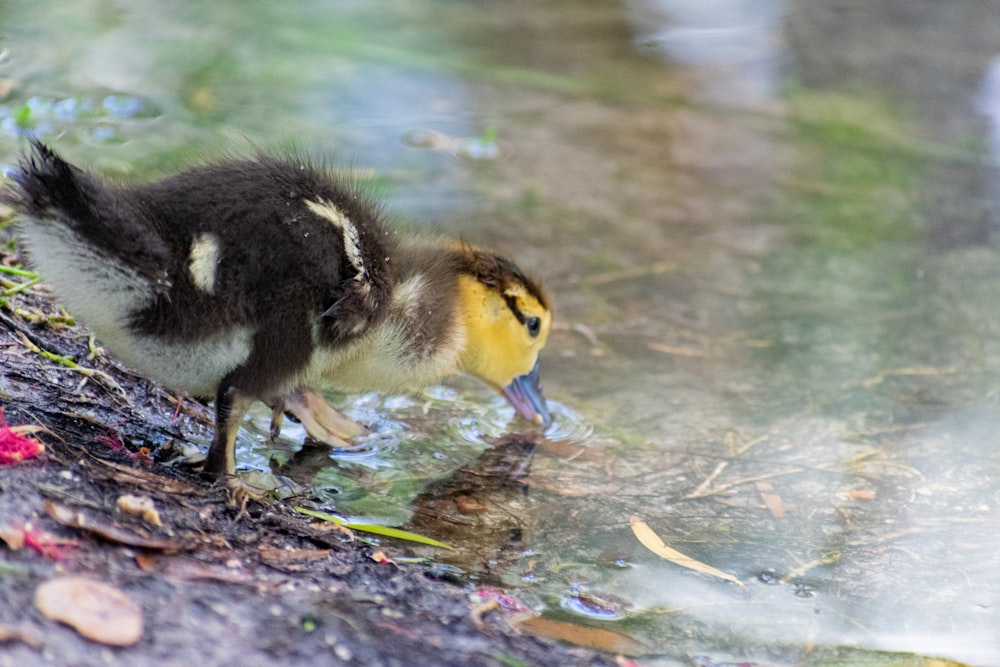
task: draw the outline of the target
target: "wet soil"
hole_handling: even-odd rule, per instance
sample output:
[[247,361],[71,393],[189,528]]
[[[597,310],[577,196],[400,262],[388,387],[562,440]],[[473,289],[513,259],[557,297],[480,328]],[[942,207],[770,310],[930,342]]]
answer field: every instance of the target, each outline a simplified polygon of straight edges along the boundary
[[[385,538],[381,544],[362,543],[347,532],[294,512],[292,506],[309,499],[286,499],[268,504],[251,502],[243,511],[229,504],[225,490],[176,463],[180,450],[211,438],[211,410],[205,405],[171,396],[99,353],[91,359],[87,333],[63,320],[42,289],[33,288],[8,297],[0,312],[0,399],[7,424],[45,427],[33,435],[46,446],[40,457],[0,469],[0,529],[33,534],[46,549],[0,547],[0,665],[287,665],[312,664],[413,665],[615,665],[611,657],[518,632],[509,601],[495,590],[475,588],[456,568],[403,561],[412,550]],[[145,628],[138,644],[122,648],[101,645],[44,616],[34,607],[33,595],[39,584],[64,575],[83,575],[119,588],[141,607]],[[118,510],[117,499],[126,493],[147,496],[154,501],[162,526]],[[42,356],[40,349],[77,360],[90,376]]]

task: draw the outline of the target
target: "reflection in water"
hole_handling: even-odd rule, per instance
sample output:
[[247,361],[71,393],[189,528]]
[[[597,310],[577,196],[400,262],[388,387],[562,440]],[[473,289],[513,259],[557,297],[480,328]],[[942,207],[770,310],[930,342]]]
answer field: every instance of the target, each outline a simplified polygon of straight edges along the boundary
[[691,72],[698,82],[696,97],[700,101],[742,108],[770,107],[780,82],[783,53],[780,29],[785,0],[716,0],[709,2],[691,2],[684,0],[629,0],[627,7],[636,32],[636,39],[641,49],[654,50],[670,61],[693,66]]
[[991,130],[990,134],[992,155],[995,161],[1000,162],[1000,56],[996,56],[992,61],[986,71],[975,100],[975,109],[989,120]]
[[618,620],[626,618],[630,605],[628,601],[610,596],[604,596],[577,590],[573,590],[564,597],[561,603],[563,609],[590,619],[605,621],[612,620]]
[[427,485],[413,501],[413,511],[407,528],[418,533],[433,535],[457,548],[456,552],[438,557],[440,561],[459,565],[488,582],[519,562],[527,548],[532,544],[531,519],[535,511],[528,498],[528,477],[532,459],[538,447],[537,439],[511,434],[497,440],[473,462]]
[[993,236],[1000,232],[1000,56],[995,56],[989,65],[975,99],[975,109],[988,120],[990,127],[990,144],[993,168],[983,169],[982,188],[984,201],[989,201],[988,216]]

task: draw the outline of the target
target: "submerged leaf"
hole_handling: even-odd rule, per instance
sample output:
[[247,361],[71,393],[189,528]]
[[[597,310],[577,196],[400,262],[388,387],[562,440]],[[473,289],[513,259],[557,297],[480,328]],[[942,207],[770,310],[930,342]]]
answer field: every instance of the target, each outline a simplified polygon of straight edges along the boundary
[[300,507],[294,507],[295,511],[329,522],[351,529],[397,539],[419,543],[449,550],[455,550],[449,545],[434,539],[408,531],[376,524],[358,523],[343,519],[334,515]]
[[650,649],[642,643],[630,636],[616,631],[539,616],[532,616],[514,623],[518,629],[532,634],[570,643],[588,648],[614,653],[630,655],[640,655],[648,653]]
[[683,554],[666,545],[663,541],[642,519],[634,515],[630,517],[630,526],[638,539],[646,548],[661,557],[683,567],[724,579],[745,588],[744,584],[735,577]]

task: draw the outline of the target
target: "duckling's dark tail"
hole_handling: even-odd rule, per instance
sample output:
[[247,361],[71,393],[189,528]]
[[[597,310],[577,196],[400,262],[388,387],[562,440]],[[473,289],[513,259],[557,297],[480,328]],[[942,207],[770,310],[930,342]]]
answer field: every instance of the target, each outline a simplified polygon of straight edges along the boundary
[[86,174],[69,164],[39,140],[31,138],[31,153],[23,158],[18,170],[12,175],[16,187],[6,189],[0,196],[3,202],[23,213],[42,218],[57,214],[70,220],[83,221],[93,217],[95,195],[99,195],[99,190],[94,188]]
[[[29,244],[33,243],[31,227],[69,230],[78,241],[144,277],[159,292],[164,286],[162,272],[169,255],[166,244],[144,215],[135,209],[131,201],[119,189],[105,183],[67,162],[39,140],[32,138],[30,142],[31,151],[24,156],[12,176],[13,184],[0,190],[0,203],[6,204],[33,223],[20,225]],[[33,249],[35,256],[50,250],[36,245]]]

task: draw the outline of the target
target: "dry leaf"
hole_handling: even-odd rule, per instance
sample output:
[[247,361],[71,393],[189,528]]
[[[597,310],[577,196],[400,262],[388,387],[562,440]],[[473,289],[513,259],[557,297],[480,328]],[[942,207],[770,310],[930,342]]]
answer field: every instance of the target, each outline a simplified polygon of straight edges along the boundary
[[98,458],[91,459],[109,470],[107,477],[122,484],[134,484],[160,493],[184,495],[195,495],[201,491],[196,486],[177,480],[173,480],[155,473],[143,471],[133,467]]
[[120,590],[100,582],[80,577],[65,577],[44,582],[35,591],[35,606],[48,618],[68,624],[83,636],[103,644],[115,646],[127,646],[138,642],[142,635],[143,623],[141,608]]
[[0,644],[10,642],[19,641],[34,648],[42,648],[44,644],[43,640],[36,629],[26,624],[13,625],[7,624],[0,624]]
[[[233,567],[228,567],[218,563],[206,563],[192,558],[180,557],[172,557],[164,560],[159,569],[161,576],[187,581],[204,580],[225,583],[248,585],[253,581],[253,574],[241,568],[238,559]],[[225,555],[220,553],[216,557],[220,558]]]
[[[94,517],[82,511],[78,511],[47,499],[44,503],[45,510],[48,515],[62,525],[88,531],[110,541],[132,546],[169,552],[175,552],[181,550],[181,544],[175,539],[151,537],[115,524],[100,517]],[[143,530],[137,526],[136,530]]]
[[741,588],[745,588],[744,584],[735,577],[708,565],[695,560],[667,546],[663,541],[642,519],[634,515],[630,519],[631,528],[638,539],[646,548],[661,557],[683,567],[714,576],[739,585]]
[[605,629],[552,619],[540,616],[532,616],[515,623],[518,629],[537,635],[597,650],[620,654],[633,655],[648,653],[649,648],[637,640],[625,634]]
[[483,603],[473,607],[470,613],[472,621],[479,631],[483,632],[487,632],[484,617],[489,612],[501,610],[501,606],[496,598],[491,598]]
[[17,528],[10,526],[0,526],[0,541],[4,542],[10,550],[15,551],[21,549],[24,545],[24,532],[23,528]]
[[782,498],[774,489],[773,485],[765,481],[757,481],[756,487],[765,505],[774,518],[786,518],[786,513]]
[[144,572],[149,573],[155,571],[157,564],[160,559],[157,554],[145,553],[140,552],[135,555],[135,560],[138,567]]
[[271,567],[287,572],[307,571],[316,563],[327,559],[332,552],[328,549],[293,548],[289,549],[269,546],[259,546],[258,551],[262,562]]
[[476,514],[474,515],[484,514],[488,508],[483,505],[473,497],[464,495],[460,495],[455,498],[456,509],[459,513],[466,514]]

